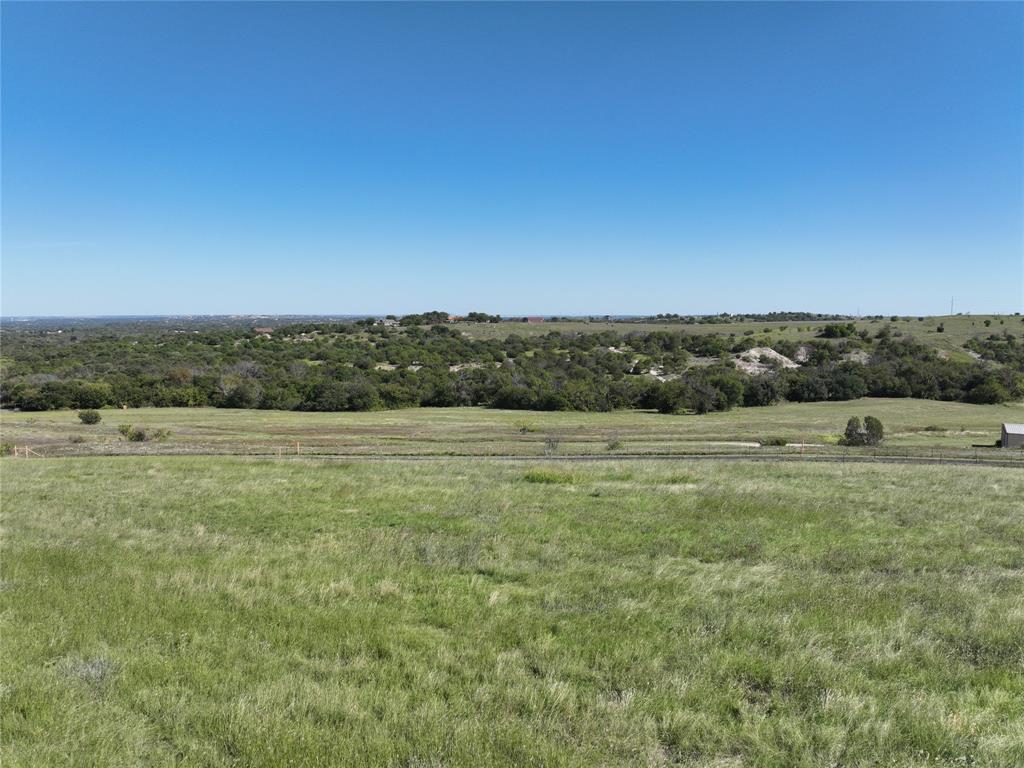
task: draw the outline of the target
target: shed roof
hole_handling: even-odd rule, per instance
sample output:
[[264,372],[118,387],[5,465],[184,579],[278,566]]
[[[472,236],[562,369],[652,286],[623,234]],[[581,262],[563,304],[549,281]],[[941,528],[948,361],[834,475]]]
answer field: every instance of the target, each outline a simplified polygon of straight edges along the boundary
[[1024,434],[1024,424],[1012,423],[1005,423],[1002,425],[1005,432],[1012,434]]

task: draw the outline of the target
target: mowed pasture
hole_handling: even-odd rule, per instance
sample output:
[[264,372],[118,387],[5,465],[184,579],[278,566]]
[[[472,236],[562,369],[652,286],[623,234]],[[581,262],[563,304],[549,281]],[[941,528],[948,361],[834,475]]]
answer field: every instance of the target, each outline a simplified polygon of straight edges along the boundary
[[[888,439],[876,452],[918,455],[948,455],[1005,459],[1020,453],[972,447],[996,443],[1002,422],[1024,422],[1024,403],[981,405],[920,400],[867,398],[848,402],[794,403],[697,415],[667,415],[637,411],[602,413],[507,411],[481,408],[422,408],[361,413],[318,413],[200,408],[104,409],[100,425],[82,425],[74,411],[26,412],[0,411],[0,430],[5,441],[17,446],[28,445],[45,456],[121,453],[291,453],[445,455],[605,455],[768,452],[781,449],[759,449],[756,444],[773,436],[800,446],[780,450],[815,453],[843,451],[835,444],[849,417],[873,415],[883,420]],[[126,422],[149,431],[169,430],[167,438],[158,442],[127,442],[117,428]]]
[[2,461],[4,534],[0,597],[3,607],[2,763],[6,766],[669,766],[1007,766],[1024,764],[1024,473],[1010,468],[666,462],[359,462],[163,456]]

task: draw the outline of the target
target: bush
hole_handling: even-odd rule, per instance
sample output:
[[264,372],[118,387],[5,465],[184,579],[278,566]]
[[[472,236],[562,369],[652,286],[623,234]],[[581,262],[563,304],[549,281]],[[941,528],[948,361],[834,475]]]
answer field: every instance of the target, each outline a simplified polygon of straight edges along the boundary
[[128,440],[132,442],[143,442],[148,441],[149,437],[144,429],[139,429],[130,424],[120,424],[118,430]]
[[865,444],[870,445],[878,445],[884,440],[884,428],[880,420],[870,415],[865,417],[864,421],[865,439]]
[[0,445],[0,456],[7,456],[13,454],[14,445],[9,442],[2,442]]
[[785,438],[777,436],[767,437],[763,438],[758,442],[762,447],[767,446],[786,446],[788,443]]
[[819,336],[823,338],[847,338],[853,336],[856,331],[856,327],[854,323],[847,323],[843,324],[837,323],[832,323],[824,326],[820,331]]
[[864,432],[861,421],[858,417],[851,417],[848,421],[846,428],[842,437],[840,438],[839,443],[846,446],[859,446],[864,444]]
[[880,444],[884,437],[884,429],[881,421],[872,416],[866,416],[862,425],[861,420],[857,417],[851,417],[848,422],[844,433],[839,440],[840,444],[846,446],[872,446]]
[[96,409],[87,409],[78,412],[78,417],[83,424],[90,425],[94,425],[100,423],[101,419],[101,415]]

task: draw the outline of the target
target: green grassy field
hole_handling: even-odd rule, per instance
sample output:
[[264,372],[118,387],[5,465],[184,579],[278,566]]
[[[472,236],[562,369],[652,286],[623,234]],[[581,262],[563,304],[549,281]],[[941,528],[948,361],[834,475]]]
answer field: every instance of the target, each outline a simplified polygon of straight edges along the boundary
[[[808,452],[835,450],[834,442],[850,416],[876,415],[889,432],[884,450],[973,454],[972,444],[994,444],[1002,422],[1024,422],[1024,403],[997,406],[902,399],[863,399],[849,402],[794,403],[693,416],[675,416],[633,411],[606,413],[504,411],[478,408],[427,408],[365,413],[312,413],[210,409],[156,409],[104,410],[100,426],[83,426],[73,411],[21,413],[0,410],[0,432],[5,442],[30,446],[47,456],[107,453],[219,452],[224,453],[294,453],[296,441],[303,453],[378,454],[484,454],[543,455],[549,438],[557,439],[558,455],[756,451],[751,444],[772,436],[803,444]],[[168,429],[171,435],[163,442],[131,443],[124,441],[116,427],[124,422],[148,429]],[[1005,458],[1006,451],[981,451],[984,456]]]
[[357,463],[202,457],[117,457],[47,461],[1,460],[4,536],[0,588],[3,610],[2,761],[4,766],[759,766],[1008,766],[1024,764],[1024,476],[1017,469],[626,461],[599,464],[436,462]]

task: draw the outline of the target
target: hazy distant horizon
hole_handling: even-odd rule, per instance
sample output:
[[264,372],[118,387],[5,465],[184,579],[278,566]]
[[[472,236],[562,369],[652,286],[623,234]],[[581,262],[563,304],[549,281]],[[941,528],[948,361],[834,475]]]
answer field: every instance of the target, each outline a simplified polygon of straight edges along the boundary
[[[399,317],[430,311],[448,311],[442,307],[404,312],[389,311],[370,313],[319,313],[313,312],[291,313],[198,313],[140,314],[106,314],[96,315],[74,314],[34,315],[0,315],[0,322],[55,321],[60,320],[120,321],[143,320],[232,319],[307,319],[352,320],[393,316]],[[502,319],[512,321],[526,317],[585,319],[629,320],[655,316],[659,314],[677,314],[683,317],[705,318],[726,315],[739,317],[746,315],[763,315],[772,313],[799,312],[824,316],[861,317],[934,317],[1020,315],[1021,311],[1006,312],[984,311],[975,312],[933,313],[894,312],[856,314],[852,313],[809,310],[726,311],[710,313],[677,312],[670,310],[663,313],[606,313],[524,312],[498,313],[479,308],[451,313],[461,316],[473,311],[480,311],[500,315]]]

